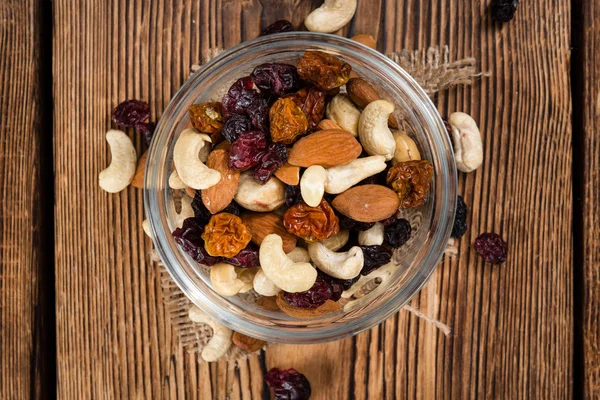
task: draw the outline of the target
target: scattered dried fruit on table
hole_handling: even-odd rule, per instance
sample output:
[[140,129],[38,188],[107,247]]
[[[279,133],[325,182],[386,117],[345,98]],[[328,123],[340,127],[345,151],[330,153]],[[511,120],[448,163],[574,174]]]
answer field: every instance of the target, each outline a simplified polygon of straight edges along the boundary
[[245,212],[241,216],[243,222],[251,232],[252,236],[252,242],[258,245],[260,245],[265,237],[270,234],[274,233],[280,236],[283,242],[283,250],[287,253],[291,251],[296,247],[297,237],[286,230],[284,226],[282,217],[274,213]]
[[238,332],[234,332],[232,338],[233,343],[239,348],[249,353],[255,352],[263,348],[266,344],[268,343],[262,340],[253,338],[249,336],[242,334]]
[[365,276],[381,266],[388,264],[391,260],[392,256],[392,252],[384,247],[380,245],[372,245],[370,246],[360,246],[363,252],[364,261],[364,265],[361,271],[361,275]]
[[262,184],[266,183],[278,169],[284,165],[288,157],[288,151],[284,144],[278,143],[271,143],[266,152],[263,153],[254,172],[254,178]]
[[301,109],[305,115],[308,121],[308,129],[313,130],[320,122],[324,115],[326,93],[313,86],[309,87],[306,87],[300,90],[290,97]]
[[327,91],[342,86],[348,81],[350,73],[352,69],[349,64],[330,54],[319,51],[307,51],[298,62],[297,66],[297,70],[301,78],[306,81],[311,83],[321,90]]
[[224,137],[229,143],[233,143],[242,133],[247,132],[252,130],[252,122],[248,117],[244,115],[234,114],[230,118],[226,120],[224,124],[221,132]]
[[267,27],[263,30],[260,36],[263,36],[273,34],[293,31],[293,26],[291,22],[287,20],[278,20],[273,23]]
[[314,242],[326,239],[338,233],[339,231],[339,220],[332,208],[326,200],[322,200],[320,204],[316,207],[311,207],[303,202],[299,202],[288,209],[284,216],[284,225],[287,231],[309,242]]
[[211,256],[206,252],[203,239],[201,238],[204,228],[204,226],[202,222],[196,218],[187,218],[183,223],[182,227],[174,230],[173,235],[175,242],[179,244],[183,250],[197,262],[207,266],[211,266],[221,261],[221,257],[215,257]]
[[409,221],[405,219],[396,219],[394,218],[390,221],[385,223],[384,234],[385,241],[393,247],[398,248],[402,246],[410,239],[412,231],[411,225]]
[[276,400],[305,400],[309,398],[311,394],[311,387],[309,382],[304,375],[293,369],[282,370],[277,368],[273,368],[266,374],[265,381],[272,391]]
[[493,19],[498,22],[508,22],[513,19],[516,13],[517,8],[518,4],[518,0],[493,0],[490,6],[491,14]]
[[290,165],[289,163],[286,163],[283,165],[274,172],[274,175],[283,182],[288,185],[298,185],[300,180],[300,167]]
[[402,162],[390,168],[387,175],[387,184],[396,192],[399,199],[401,208],[411,208],[419,206],[425,202],[425,198],[429,191],[433,174],[433,166],[429,161],[425,160]]
[[143,189],[144,185],[144,179],[145,169],[148,152],[147,149],[138,160],[137,163],[135,174],[132,181],[131,180],[131,185],[137,188]]
[[362,185],[350,188],[335,198],[332,203],[333,207],[342,214],[357,221],[364,222],[376,222],[388,218],[396,213],[399,205],[399,200],[396,194],[389,188],[379,185]]
[[118,125],[124,127],[134,127],[138,123],[146,121],[150,115],[150,107],[148,103],[138,100],[128,100],[119,104],[112,112],[112,120]]
[[[373,87],[372,85],[362,78],[351,78],[346,85],[347,94],[355,105],[360,108],[363,109],[371,102],[382,99],[381,98],[378,93]],[[388,125],[396,130],[398,126],[397,121],[393,115],[390,115],[388,119]]]
[[221,213],[213,216],[205,227],[202,237],[205,243],[205,250],[212,256],[219,256],[229,258],[233,257],[248,245],[251,239],[251,233],[238,216],[227,213]]
[[217,170],[221,173],[221,180],[215,185],[207,189],[202,189],[202,199],[205,206],[212,214],[216,214],[226,208],[232,201],[238,189],[240,172],[236,170],[232,170],[229,166],[229,152],[225,150],[213,150],[210,154],[206,163],[207,167]]
[[156,124],[153,122],[137,122],[135,125],[135,129],[143,135],[145,142],[147,146],[150,146],[156,127]]
[[271,137],[273,141],[285,144],[291,144],[295,141],[297,137],[305,133],[308,128],[308,121],[306,116],[300,107],[290,98],[286,97],[278,100],[272,105],[269,112]]
[[455,217],[451,235],[453,237],[459,239],[464,235],[468,228],[467,223],[467,217],[468,209],[461,195],[457,196],[457,201]]
[[222,113],[222,105],[218,102],[207,102],[190,105],[189,112],[190,120],[194,128],[201,132],[209,134],[213,140],[213,144],[217,142],[215,140],[220,133],[223,127],[223,123],[224,119]]
[[261,161],[268,146],[268,142],[265,133],[258,131],[250,131],[242,134],[231,144],[229,152],[229,165],[231,169],[243,171],[255,166]]
[[362,149],[361,145],[352,134],[342,130],[321,130],[301,138],[297,141],[289,152],[288,163],[301,167],[309,167],[313,165],[319,165],[325,168],[328,168],[349,163],[360,156]]
[[250,75],[255,84],[264,94],[268,94],[280,97],[300,89],[302,83],[295,66],[282,63],[267,63],[256,66]]
[[492,233],[483,233],[476,238],[474,245],[476,252],[487,262],[494,264],[501,264],[506,261],[508,248],[507,244],[498,234]]
[[254,244],[250,243],[236,255],[230,258],[226,258],[222,261],[241,268],[251,268],[260,267],[259,256],[258,248]]

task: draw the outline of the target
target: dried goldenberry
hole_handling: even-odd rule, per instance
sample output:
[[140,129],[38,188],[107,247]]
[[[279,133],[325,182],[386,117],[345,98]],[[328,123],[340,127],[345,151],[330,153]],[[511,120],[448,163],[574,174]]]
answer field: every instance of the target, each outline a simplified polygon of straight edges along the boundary
[[494,264],[501,264],[506,261],[508,248],[507,244],[498,234],[492,233],[485,233],[478,236],[475,241],[474,246],[477,253],[487,262]]
[[334,211],[327,201],[323,199],[317,207],[313,207],[309,206],[303,201],[289,208],[284,215],[284,225],[287,231],[309,242],[316,242],[324,240],[331,237],[339,232],[339,220]]
[[411,208],[419,206],[425,202],[425,198],[430,189],[433,173],[433,166],[428,160],[413,160],[399,163],[389,169],[387,175],[387,183],[397,194],[399,199],[401,208]]
[[112,112],[112,120],[118,125],[124,127],[134,127],[138,123],[146,121],[150,115],[150,106],[145,102],[137,100],[128,100],[119,104]]
[[518,4],[518,0],[493,0],[490,7],[492,17],[495,21],[500,22],[507,22],[513,19],[515,15],[517,8]]
[[290,97],[277,100],[271,107],[269,114],[271,139],[275,142],[286,144],[291,144],[296,141],[297,137],[306,133],[308,126],[308,121],[306,116],[300,107],[296,105]]
[[338,88],[346,83],[349,79],[350,73],[352,69],[349,64],[330,54],[319,51],[307,51],[297,63],[297,69],[298,73],[302,79],[312,84],[323,91],[327,91]]
[[323,304],[332,297],[333,293],[332,288],[330,283],[324,280],[321,274],[319,274],[313,286],[306,291],[293,293],[283,292],[283,296],[287,303],[293,307],[306,308],[316,308]]
[[338,214],[339,221],[341,229],[346,229],[359,232],[360,231],[365,231],[372,228],[375,224],[375,222],[360,222],[345,216],[341,214]]
[[189,107],[189,114],[190,120],[194,128],[201,132],[210,134],[214,144],[216,136],[220,134],[223,127],[222,105],[218,102],[205,102],[203,103],[194,104]]
[[281,167],[287,160],[288,156],[288,151],[285,145],[278,143],[271,143],[266,151],[261,157],[257,167],[254,172],[254,178],[261,183],[264,184],[269,181],[275,171]]
[[242,134],[231,144],[229,152],[229,165],[231,169],[238,170],[246,170],[256,165],[261,161],[262,157],[267,149],[268,144],[266,136],[262,131],[250,131]]
[[300,186],[298,185],[292,186],[294,185],[290,185],[286,187],[285,192],[285,200],[287,207],[291,207],[297,204],[302,201]]
[[223,128],[221,132],[225,139],[231,143],[233,143],[242,133],[247,132],[252,130],[252,122],[248,117],[244,115],[234,114],[228,119],[224,122]]
[[255,244],[250,243],[235,256],[231,258],[225,258],[223,261],[232,265],[243,268],[252,268],[260,266],[259,257],[259,253],[258,248]]
[[379,245],[373,245],[369,246],[360,246],[363,252],[364,260],[363,267],[361,271],[361,275],[367,275],[371,272],[384,265],[388,264],[391,260],[392,256],[392,252],[384,247]]
[[135,124],[135,129],[140,132],[143,136],[147,145],[150,146],[152,139],[156,126],[157,125],[153,122],[139,122]]
[[264,29],[261,34],[261,36],[262,36],[279,33],[289,32],[293,31],[293,26],[291,22],[287,20],[278,20]]
[[325,101],[326,93],[312,86],[310,87],[305,87],[290,97],[306,116],[308,123],[308,128],[312,130],[316,128],[316,127],[323,118],[325,110]]
[[405,219],[397,219],[397,220],[388,225],[384,229],[384,237],[387,243],[396,248],[403,246],[410,238],[411,236],[412,229],[409,221]]
[[222,258],[210,256],[206,251],[204,247],[204,242],[201,236],[204,229],[204,223],[193,217],[184,220],[182,227],[174,230],[173,235],[175,242],[179,244],[183,250],[197,262],[204,265],[211,266],[219,262]]
[[212,216],[208,224],[204,227],[204,231],[201,236],[205,243],[205,249],[210,255],[231,258],[235,256],[250,243],[252,235],[247,227],[243,223],[240,217],[227,213],[220,213]]
[[457,203],[455,217],[451,235],[453,237],[459,239],[464,235],[467,230],[467,214],[468,210],[462,196],[459,195],[457,198]]
[[311,387],[309,382],[305,376],[294,369],[281,370],[277,368],[273,368],[266,374],[265,381],[272,391],[276,400],[306,400],[310,398],[311,392]]
[[279,97],[297,90],[301,88],[301,80],[298,74],[295,66],[282,63],[267,63],[256,66],[250,76],[255,84],[263,93]]

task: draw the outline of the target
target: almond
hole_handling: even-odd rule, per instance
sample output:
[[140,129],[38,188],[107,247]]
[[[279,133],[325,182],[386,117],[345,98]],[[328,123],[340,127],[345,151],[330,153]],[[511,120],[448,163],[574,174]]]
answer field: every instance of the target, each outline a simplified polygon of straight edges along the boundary
[[[368,104],[381,98],[373,86],[363,79],[361,78],[352,78],[347,82],[346,87],[347,93],[350,98],[359,108],[364,109]],[[398,125],[394,115],[389,115],[388,125],[397,130]]]
[[230,147],[230,142],[226,140],[223,141],[217,145],[215,147],[213,150],[222,149],[229,151]]
[[221,173],[221,179],[216,185],[202,191],[202,200],[207,209],[213,214],[215,214],[227,207],[233,199],[238,189],[240,175],[240,171],[234,171],[229,168],[229,154],[227,150],[219,149],[211,152],[206,163],[208,167],[216,170]]
[[300,175],[299,177],[300,167],[290,165],[289,163],[286,163],[273,173],[275,176],[288,185],[294,186],[299,184]]
[[362,151],[362,147],[352,134],[342,130],[334,129],[328,129],[313,133],[304,137],[294,144],[289,153],[288,162],[293,165],[301,167],[309,167],[313,165],[319,165],[325,168],[346,164],[351,161],[359,157]]
[[140,157],[138,160],[134,177],[131,183],[131,185],[137,188],[143,189],[144,185],[144,179],[145,169],[148,152],[147,149]]
[[342,128],[337,124],[331,120],[327,119],[324,119],[320,121],[320,123],[316,126],[317,130],[321,130],[334,129],[342,130]]
[[335,198],[332,203],[333,207],[342,214],[348,217],[361,222],[375,222],[383,220],[392,216],[397,212],[400,204],[398,197],[394,191],[384,186],[371,184],[367,184],[350,188]]
[[360,34],[352,37],[350,39],[365,45],[373,49],[376,49],[376,42],[374,38],[370,35],[368,34]]
[[280,236],[283,242],[283,249],[286,253],[291,251],[296,247],[297,237],[286,230],[283,224],[282,218],[274,213],[245,212],[240,216],[245,226],[249,229],[252,234],[252,242],[259,246],[265,237],[270,234],[274,233]]
[[263,348],[267,343],[267,342],[257,339],[251,337],[238,332],[234,332],[232,336],[232,340],[235,345],[239,348],[249,353],[255,352]]
[[302,308],[289,305],[283,297],[283,293],[281,292],[276,296],[277,305],[284,313],[295,318],[304,319],[308,319],[320,317],[332,313],[340,311],[342,308],[336,301],[328,300],[323,304],[316,308]]

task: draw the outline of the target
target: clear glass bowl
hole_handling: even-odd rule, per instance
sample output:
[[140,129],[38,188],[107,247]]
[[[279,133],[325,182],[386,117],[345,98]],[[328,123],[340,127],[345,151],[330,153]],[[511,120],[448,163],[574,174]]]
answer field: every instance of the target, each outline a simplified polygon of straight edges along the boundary
[[[420,290],[435,269],[442,256],[452,229],[456,198],[456,170],[450,140],[438,112],[426,94],[410,76],[396,64],[380,53],[356,42],[338,36],[304,32],[293,32],[262,37],[241,44],[219,55],[194,74],[173,97],[158,124],[148,156],[144,197],[146,214],[158,253],[174,280],[191,301],[214,318],[238,332],[270,342],[297,343],[315,343],[340,339],[373,327],[394,314]],[[320,50],[337,56],[350,64],[355,72],[375,86],[382,97],[394,103],[396,107],[395,115],[404,131],[411,135],[419,147],[423,159],[431,161],[434,167],[434,178],[430,195],[424,205],[415,209],[404,210],[405,217],[411,221],[413,234],[409,242],[395,252],[393,262],[397,267],[390,276],[369,294],[346,304],[342,311],[319,318],[307,320],[294,319],[281,312],[269,311],[255,304],[256,297],[252,293],[223,298],[211,288],[208,269],[201,267],[180,250],[171,235],[176,217],[173,206],[173,192],[168,185],[168,178],[173,169],[172,156],[174,144],[181,131],[191,126],[187,112],[189,106],[194,103],[221,100],[222,96],[236,79],[249,74],[255,66],[268,62],[285,62],[295,64],[306,50]]]

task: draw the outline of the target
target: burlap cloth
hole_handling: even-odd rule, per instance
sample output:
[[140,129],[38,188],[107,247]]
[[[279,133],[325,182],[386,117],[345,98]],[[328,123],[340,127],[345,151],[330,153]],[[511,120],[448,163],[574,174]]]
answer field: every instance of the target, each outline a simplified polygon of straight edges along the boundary
[[[488,75],[477,71],[476,59],[470,57],[458,60],[451,60],[448,47],[444,46],[412,51],[404,50],[398,53],[390,53],[385,55],[397,63],[413,77],[423,88],[427,94],[431,96],[435,93],[457,85],[470,85],[475,78]],[[212,329],[208,325],[191,321],[188,316],[189,310],[193,305],[174,282],[155,252],[150,253],[151,261],[159,268],[163,299],[168,317],[181,345],[190,352],[196,353],[198,362],[204,362],[200,356],[202,349],[208,342],[212,335]],[[451,328],[440,321],[429,317],[410,305],[405,305],[404,309],[437,327],[447,336],[451,334]],[[376,277],[365,283],[351,298],[359,298],[376,288],[381,283],[381,278]],[[232,344],[223,359],[232,361],[245,359],[249,354]],[[446,251],[446,256],[455,257],[458,253],[455,240],[451,238]],[[201,63],[205,63],[220,53],[222,49],[210,49],[204,57]],[[189,72],[193,73],[198,70],[202,64],[194,64]]]

